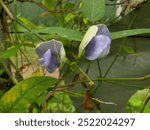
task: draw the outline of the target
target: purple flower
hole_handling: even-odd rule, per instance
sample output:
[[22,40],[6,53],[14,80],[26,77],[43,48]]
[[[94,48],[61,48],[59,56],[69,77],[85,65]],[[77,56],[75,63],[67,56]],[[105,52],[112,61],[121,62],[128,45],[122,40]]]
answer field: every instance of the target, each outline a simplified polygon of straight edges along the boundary
[[44,66],[47,70],[47,71],[51,73],[54,72],[59,65],[61,66],[63,62],[65,56],[65,52],[63,46],[61,42],[54,40],[50,40],[52,41],[47,41],[42,43],[39,45],[38,46],[36,49],[36,53],[37,53],[40,59],[39,58],[39,63],[44,65]]
[[110,50],[111,40],[111,36],[109,31],[106,25],[102,24],[98,24],[100,25],[95,25],[90,27],[88,31],[86,33],[83,39],[79,48],[79,57],[83,51],[84,49],[85,51],[85,55],[86,59],[90,60],[94,60],[100,58],[102,58],[108,55]]
[[96,37],[95,35],[86,47],[85,50],[86,55],[85,53],[87,59],[90,60],[94,60],[98,58],[102,58],[108,55],[109,53],[111,40],[108,36],[102,35],[96,35]]

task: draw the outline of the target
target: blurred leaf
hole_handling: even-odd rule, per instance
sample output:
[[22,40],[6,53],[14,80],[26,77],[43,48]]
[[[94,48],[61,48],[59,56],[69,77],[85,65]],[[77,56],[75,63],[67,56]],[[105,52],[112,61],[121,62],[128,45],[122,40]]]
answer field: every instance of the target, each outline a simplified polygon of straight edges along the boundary
[[36,69],[32,74],[32,76],[42,76],[42,74],[40,70],[41,69]]
[[76,15],[75,15],[71,13],[69,13],[65,18],[65,22],[67,23],[73,19]]
[[54,84],[58,82],[59,80],[54,78],[46,77],[40,76],[42,77],[35,77],[29,78],[25,80],[24,80],[12,87],[9,91],[4,94],[0,101],[0,110],[3,112],[28,112],[28,108],[30,105],[30,103],[34,102],[38,97]]
[[55,7],[57,3],[57,1],[55,0],[42,0],[42,4],[46,6],[49,10],[51,10],[55,9]]
[[4,91],[0,90],[0,98],[4,95]]
[[137,35],[146,33],[150,33],[150,29],[142,28],[144,29],[137,29],[125,30],[117,32],[112,32],[111,35],[113,40],[116,39],[122,38],[125,37]]
[[[150,15],[149,11],[150,7],[150,0],[147,0],[146,2],[141,5],[142,6],[137,9],[133,11],[126,16],[124,17],[119,21],[110,26],[110,30],[115,31],[132,29],[139,28],[150,28]],[[139,0],[141,1],[143,0]]]
[[[142,108],[142,107],[144,104],[146,98],[148,97],[149,93],[149,89],[143,89],[145,90],[141,90],[137,91],[134,95],[132,95],[128,102],[128,104],[126,108],[127,112],[133,112],[131,113],[140,112]],[[147,103],[146,107],[144,108],[144,112],[150,111],[150,106],[149,108],[150,104],[150,103]]]
[[104,16],[105,12],[105,0],[82,0],[83,5],[82,9],[82,13],[88,18],[89,18],[90,21],[94,22],[99,20]]
[[15,46],[11,46],[13,47],[9,48],[6,50],[0,53],[0,60],[2,60],[10,57],[15,55],[19,50],[21,47],[21,45],[17,45]]
[[70,98],[67,94],[63,93],[57,93],[49,100],[48,105],[48,110],[51,112],[75,112],[75,107],[74,107]]
[[22,45],[25,47],[35,48],[36,46],[34,44],[30,43],[23,43]]
[[45,27],[38,29],[32,31],[38,33],[52,34],[57,35],[61,37],[68,38],[66,39],[77,41],[81,41],[82,37],[83,37],[83,33],[81,32],[70,29],[65,28],[61,27]]
[[31,21],[30,20],[23,17],[19,17],[19,20],[23,22],[25,24],[29,26],[27,27],[30,27],[34,29],[35,28],[37,28],[37,25],[36,25]]
[[74,5],[76,4],[68,2],[64,5],[64,9],[69,9],[67,10],[72,9],[76,6]]
[[5,70],[1,69],[0,70],[0,75],[2,75]]
[[131,47],[126,45],[122,45],[122,47],[123,51],[124,51],[129,54],[131,54],[135,53],[134,49]]

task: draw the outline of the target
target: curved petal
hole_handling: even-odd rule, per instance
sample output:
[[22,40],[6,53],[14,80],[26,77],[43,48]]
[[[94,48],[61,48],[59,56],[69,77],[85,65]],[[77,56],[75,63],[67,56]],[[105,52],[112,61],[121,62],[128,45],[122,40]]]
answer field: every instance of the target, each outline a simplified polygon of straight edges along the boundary
[[62,46],[62,43],[58,41],[53,39],[54,40],[48,41],[46,41],[41,43],[36,47],[36,51],[40,58],[44,55],[45,52],[49,49],[53,52],[58,52],[59,54]]
[[57,63],[58,65],[56,54],[55,54],[52,52],[51,51],[49,48],[44,54],[43,56],[44,60],[44,66],[48,71],[49,72],[51,73],[55,71],[57,67]]
[[91,40],[96,34],[98,30],[98,26],[94,25],[92,27],[91,25],[85,34],[80,44],[78,53],[78,57],[80,57],[82,55],[83,51],[88,44]]
[[98,25],[98,30],[96,35],[105,35],[111,38],[111,35],[106,25],[102,24],[98,24],[97,27]]
[[90,42],[86,47],[85,50],[86,54],[86,58],[89,60],[94,60],[100,57],[101,58],[106,57],[104,56],[108,55],[110,47],[111,41],[110,37],[103,35],[98,35],[94,36]]

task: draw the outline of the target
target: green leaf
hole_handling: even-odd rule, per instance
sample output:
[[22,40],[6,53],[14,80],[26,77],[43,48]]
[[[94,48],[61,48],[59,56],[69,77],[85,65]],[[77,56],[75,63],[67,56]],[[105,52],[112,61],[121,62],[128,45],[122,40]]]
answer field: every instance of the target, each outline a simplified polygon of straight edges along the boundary
[[24,80],[17,84],[13,87],[7,92],[4,95],[1,99],[0,102],[0,110],[3,112],[28,112],[28,108],[32,102],[36,101],[37,98],[49,88],[53,86],[52,85],[58,82],[60,80],[53,78],[49,77],[45,77],[41,76],[42,77],[35,77],[29,78],[25,80]]
[[[143,106],[145,102],[147,97],[148,97],[149,89],[146,89],[142,90],[138,90],[133,96],[132,94],[132,98],[131,96],[128,102],[128,106],[125,108],[129,111],[128,112],[136,113],[134,112],[140,112],[142,108],[142,106]],[[150,106],[150,102],[147,102],[147,105],[145,106],[144,113],[146,109],[149,111],[150,111],[150,107],[148,106]]]
[[75,8],[75,4],[70,2],[66,2],[65,6],[64,4],[64,9],[69,9],[67,10],[71,9],[74,9]]
[[104,16],[105,12],[105,0],[82,0],[83,5],[82,9],[82,13],[91,21],[94,22],[99,20]]
[[81,32],[70,29],[65,28],[61,27],[42,27],[44,28],[37,29],[32,32],[40,33],[51,34],[55,35],[55,34],[61,37],[68,38],[66,39],[77,41],[81,41],[82,37],[83,39],[84,34]]
[[57,1],[55,0],[42,0],[42,4],[48,8],[50,10],[56,9],[55,8],[56,4],[57,6]]
[[0,98],[4,95],[4,91],[0,90]]
[[5,70],[4,69],[0,69],[0,75],[2,75]]
[[28,19],[23,17],[19,17],[19,20],[23,22],[25,24],[29,26],[27,27],[36,28],[37,28],[37,25],[33,23],[33,22]]
[[49,100],[48,105],[48,110],[51,112],[64,112],[62,113],[67,112],[75,112],[75,107],[73,105],[71,100],[69,96],[65,93],[60,92],[60,93],[53,94],[55,95]]
[[122,47],[123,51],[129,54],[134,54],[135,52],[133,48],[129,46],[125,45],[122,45]]
[[0,53],[0,60],[2,60],[10,57],[15,55],[19,50],[21,47],[21,45],[18,45],[14,46],[10,47],[12,48],[8,48],[8,50],[6,50]]
[[69,14],[65,17],[65,22],[67,23],[73,19],[73,18],[77,16],[71,13],[67,13]]
[[142,29],[137,29],[125,30],[116,32],[112,32],[111,35],[113,40],[116,39],[122,38],[125,37],[137,35],[146,33],[150,33],[150,29],[146,29],[144,28]]

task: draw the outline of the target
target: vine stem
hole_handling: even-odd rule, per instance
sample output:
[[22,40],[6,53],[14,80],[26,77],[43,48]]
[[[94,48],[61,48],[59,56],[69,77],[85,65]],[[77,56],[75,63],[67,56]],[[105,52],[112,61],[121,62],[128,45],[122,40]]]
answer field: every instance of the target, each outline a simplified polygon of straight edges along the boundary
[[[94,101],[98,102],[99,103],[111,105],[118,105],[116,103],[112,102],[107,102],[100,100],[97,98],[92,97],[91,99]],[[85,97],[85,95],[75,92],[76,93],[65,90],[63,90],[63,92],[69,93],[73,95],[84,97]]]
[[15,85],[16,83],[16,82],[11,73],[6,64],[2,61],[2,64],[5,70],[9,76],[11,80]]
[[[20,25],[26,29],[30,32],[33,31],[29,28],[24,24],[17,18],[16,17],[16,22]],[[34,32],[32,33],[42,41],[46,41],[46,39],[45,39],[38,34],[39,33]]]
[[80,71],[86,78],[89,82],[89,89],[91,89],[94,85],[94,83],[86,73],[87,72],[84,72],[82,68],[79,67],[76,63],[75,61],[75,63],[71,63],[69,59],[66,58],[65,60],[68,65],[72,66],[76,69]]
[[[119,83],[114,82],[110,82],[113,81],[140,81],[145,80],[149,78],[150,78],[150,74],[148,75],[146,75],[142,77],[137,77],[133,78],[135,77],[129,78],[105,78],[91,79],[93,81],[99,81],[99,80],[107,82],[114,84],[118,84]],[[73,82],[58,86],[57,87],[57,88],[61,88],[68,89],[74,86],[74,85],[82,83],[84,81],[75,81],[77,82]],[[139,88],[143,88],[150,87],[150,86],[146,86],[144,87],[143,85],[142,87],[138,87]],[[124,86],[125,86],[125,84],[120,84],[120,82],[119,85]],[[128,87],[135,87],[137,86],[131,86],[133,85],[128,86],[127,84]],[[55,86],[54,87],[55,89]]]
[[121,81],[136,81],[145,80],[150,78],[150,74],[149,74],[147,75],[146,75],[142,77],[137,77],[123,78],[99,78],[92,80],[95,81],[100,81],[98,80],[106,81],[110,80]]
[[0,3],[3,8],[7,14],[10,18],[12,20],[14,20],[14,17],[13,16],[7,7],[4,3],[3,0],[0,0]]
[[102,77],[102,75],[100,63],[98,59],[96,60],[97,62],[99,73],[99,77]]

